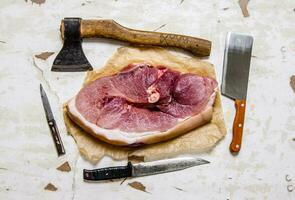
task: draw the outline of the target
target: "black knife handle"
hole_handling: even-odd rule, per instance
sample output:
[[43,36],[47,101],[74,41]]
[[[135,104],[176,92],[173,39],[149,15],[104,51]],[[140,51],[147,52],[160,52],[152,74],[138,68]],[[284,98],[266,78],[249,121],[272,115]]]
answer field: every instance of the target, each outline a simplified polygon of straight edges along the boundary
[[84,180],[91,181],[107,180],[112,179],[116,179],[130,177],[132,176],[132,166],[131,162],[128,162],[127,166],[120,166],[103,168],[90,170],[84,169],[83,172],[83,176]]
[[61,139],[60,136],[59,131],[56,124],[55,120],[51,120],[47,122],[49,123],[48,124],[54,141],[55,145],[58,155],[59,156],[63,155],[65,154],[65,150]]

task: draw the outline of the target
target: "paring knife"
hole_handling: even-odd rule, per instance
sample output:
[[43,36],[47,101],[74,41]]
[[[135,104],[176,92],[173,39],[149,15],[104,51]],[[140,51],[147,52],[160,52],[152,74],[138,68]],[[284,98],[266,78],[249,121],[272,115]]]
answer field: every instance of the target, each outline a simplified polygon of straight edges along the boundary
[[253,42],[253,37],[248,35],[233,33],[228,33],[226,41],[224,56],[223,74],[221,90],[222,94],[234,100],[235,100],[236,113],[235,118],[233,124],[233,137],[231,142],[230,147],[231,152],[236,153],[240,152],[242,139],[246,106],[246,102],[248,81],[250,68],[251,54]]
[[137,164],[133,164],[130,162],[128,162],[127,166],[123,166],[111,167],[89,170],[84,169],[83,174],[84,180],[89,181],[94,181],[114,179],[130,177],[137,177],[157,174],[170,172],[180,170],[199,165],[210,163],[210,162],[203,159],[196,158],[192,157],[184,157],[182,158],[176,158],[157,161],[141,163]]
[[47,121],[53,138],[58,155],[59,156],[63,155],[65,154],[65,150],[62,142],[60,136],[59,131],[56,124],[51,108],[46,94],[41,84],[40,85],[40,92],[42,101],[46,116]]

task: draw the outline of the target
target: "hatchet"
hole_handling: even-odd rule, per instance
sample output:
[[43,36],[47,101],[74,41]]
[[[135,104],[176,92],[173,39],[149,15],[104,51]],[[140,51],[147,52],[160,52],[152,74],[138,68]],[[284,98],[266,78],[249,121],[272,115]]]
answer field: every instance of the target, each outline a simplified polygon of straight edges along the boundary
[[83,71],[91,70],[93,69],[91,65],[88,61],[83,51],[81,43],[83,38],[109,38],[123,41],[135,44],[146,45],[153,45],[167,47],[177,47],[189,51],[194,54],[202,57],[210,55],[211,46],[211,42],[207,40],[189,36],[157,32],[136,30],[124,27],[112,20],[107,19],[91,20],[84,20],[80,18],[66,18],[62,20],[60,28],[61,36],[64,41],[63,47],[53,62],[52,71],[66,72]]

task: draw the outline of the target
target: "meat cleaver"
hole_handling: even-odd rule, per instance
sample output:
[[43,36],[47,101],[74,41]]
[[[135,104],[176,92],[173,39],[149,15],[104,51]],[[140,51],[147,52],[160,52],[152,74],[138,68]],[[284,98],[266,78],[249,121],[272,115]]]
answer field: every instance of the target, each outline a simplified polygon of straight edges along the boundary
[[242,139],[246,106],[247,88],[248,84],[249,72],[250,68],[251,54],[253,42],[253,37],[248,35],[233,33],[229,32],[227,36],[224,54],[223,74],[222,81],[221,90],[222,94],[234,100],[235,102],[236,111],[235,118],[233,124],[233,137],[231,142],[230,147],[231,152],[236,153],[240,152]]

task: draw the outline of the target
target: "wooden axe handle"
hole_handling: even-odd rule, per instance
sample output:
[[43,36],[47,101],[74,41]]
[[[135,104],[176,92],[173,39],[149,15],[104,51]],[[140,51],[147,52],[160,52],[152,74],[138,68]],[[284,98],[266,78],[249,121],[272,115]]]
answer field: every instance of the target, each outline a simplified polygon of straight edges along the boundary
[[[136,44],[149,45],[154,45],[168,47],[175,47],[190,51],[194,54],[200,56],[209,56],[211,49],[211,42],[207,40],[202,39],[188,36],[174,34],[155,32],[149,31],[145,31],[130,29],[122,26],[113,20],[105,19],[103,20],[81,20],[80,32],[82,38],[96,38],[100,37],[105,38],[109,38],[128,42]],[[62,21],[61,30],[63,36],[63,23]]]

